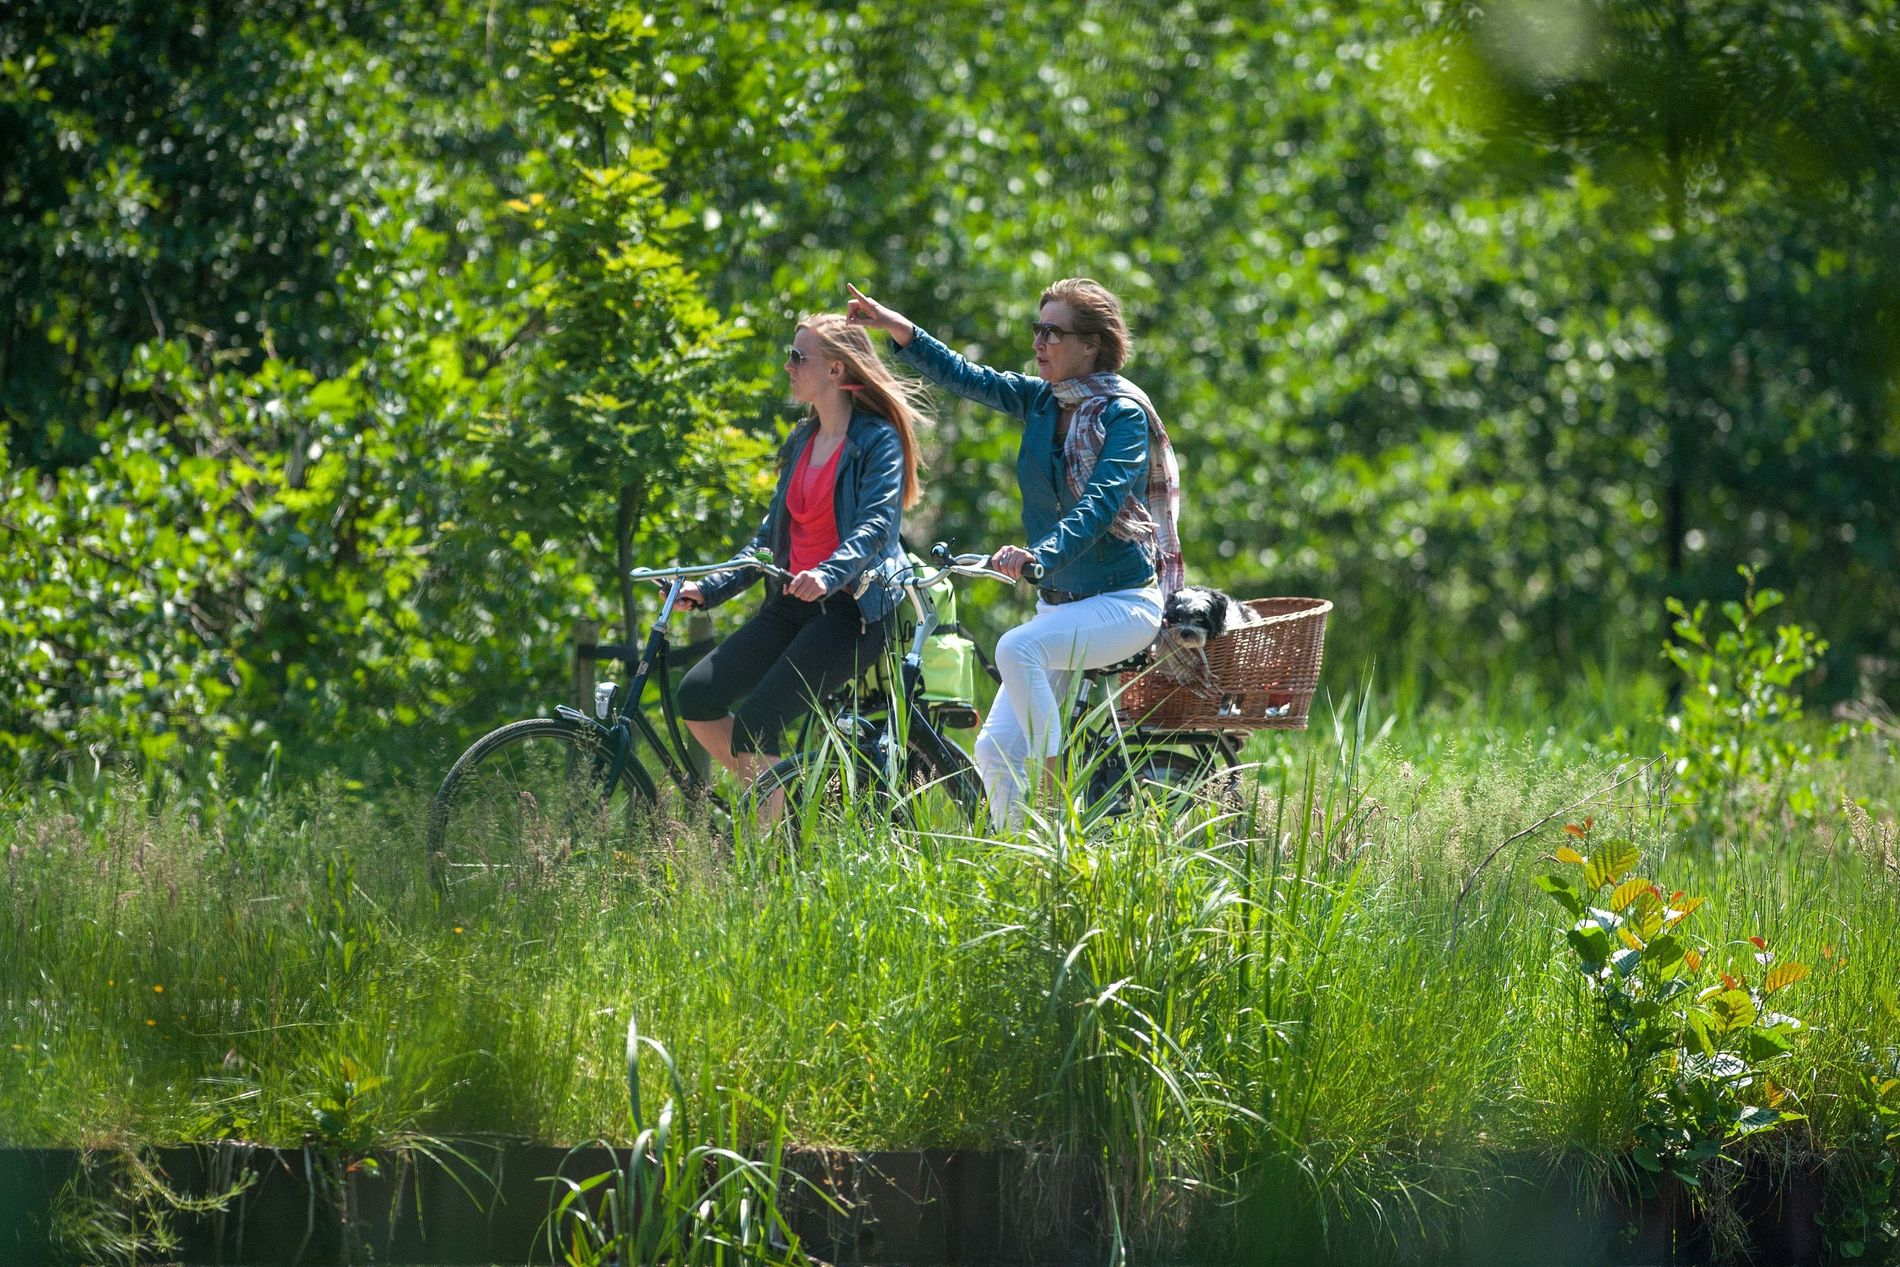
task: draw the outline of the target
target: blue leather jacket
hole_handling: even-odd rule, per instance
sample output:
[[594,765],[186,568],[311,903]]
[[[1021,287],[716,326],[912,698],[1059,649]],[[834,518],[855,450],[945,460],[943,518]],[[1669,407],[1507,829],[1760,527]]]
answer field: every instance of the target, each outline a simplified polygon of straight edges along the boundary
[[[872,580],[895,575],[904,566],[900,538],[904,462],[899,434],[887,420],[858,410],[851,418],[835,478],[834,513],[840,545],[817,569],[825,578],[828,593],[855,592],[865,621],[881,620],[895,607],[899,595]],[[717,605],[750,587],[761,575],[757,568],[744,566],[758,549],[768,549],[780,567],[790,567],[790,519],[785,510],[789,482],[801,452],[818,425],[810,418],[795,426],[779,452],[777,488],[754,537],[732,558],[732,568],[706,576],[700,583],[706,607]],[[768,595],[776,595],[782,586],[776,580],[767,582]]]
[[1024,422],[1017,460],[1017,474],[1022,496],[1022,521],[1029,550],[1045,570],[1041,585],[1083,596],[1145,586],[1155,579],[1154,559],[1147,545],[1110,536],[1108,530],[1118,509],[1130,494],[1146,505],[1149,460],[1147,419],[1140,406],[1128,398],[1111,401],[1104,414],[1105,437],[1101,453],[1080,497],[1072,496],[1062,475],[1054,436],[1061,407],[1048,383],[1040,378],[976,365],[917,327],[909,344],[898,350],[898,358],[937,384],[968,399],[1012,415]]

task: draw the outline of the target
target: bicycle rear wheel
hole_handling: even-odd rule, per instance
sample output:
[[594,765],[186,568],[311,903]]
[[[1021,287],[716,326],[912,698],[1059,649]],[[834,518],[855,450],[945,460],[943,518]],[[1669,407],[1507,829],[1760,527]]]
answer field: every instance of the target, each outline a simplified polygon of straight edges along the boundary
[[565,718],[535,718],[507,724],[479,739],[452,765],[431,807],[427,846],[431,878],[448,899],[461,905],[491,901],[502,891],[545,874],[548,869],[584,856],[626,848],[645,798],[627,763],[609,785],[612,755],[593,726]]
[[1231,837],[1239,833],[1242,794],[1241,773],[1212,749],[1188,751],[1162,748],[1136,748],[1125,765],[1118,759],[1099,764],[1090,780],[1090,802],[1104,817],[1119,817],[1150,803],[1175,820],[1194,813],[1220,816],[1222,834]]

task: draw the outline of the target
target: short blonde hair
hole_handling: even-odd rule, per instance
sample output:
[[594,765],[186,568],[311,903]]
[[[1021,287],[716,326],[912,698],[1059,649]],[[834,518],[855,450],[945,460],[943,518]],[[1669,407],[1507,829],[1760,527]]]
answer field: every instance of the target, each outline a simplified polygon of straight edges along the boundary
[[1068,303],[1075,313],[1076,333],[1097,338],[1099,342],[1096,371],[1120,371],[1132,351],[1132,342],[1118,298],[1100,283],[1088,278],[1065,278],[1052,283],[1042,293],[1039,306],[1056,299]]

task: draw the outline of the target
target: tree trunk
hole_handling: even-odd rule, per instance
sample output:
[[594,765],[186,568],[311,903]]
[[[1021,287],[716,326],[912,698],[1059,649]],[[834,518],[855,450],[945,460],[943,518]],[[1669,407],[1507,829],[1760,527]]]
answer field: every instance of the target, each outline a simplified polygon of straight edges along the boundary
[[[1665,326],[1664,407],[1667,450],[1667,484],[1664,497],[1666,588],[1672,592],[1680,590],[1685,569],[1684,542],[1687,532],[1687,498],[1695,463],[1691,382],[1682,329],[1681,264],[1686,251],[1686,158],[1681,102],[1673,98],[1666,101],[1664,147],[1666,216],[1671,235],[1659,279],[1659,308]],[[1676,0],[1670,37],[1679,72],[1677,83],[1685,82],[1692,53],[1688,46],[1684,5]]]

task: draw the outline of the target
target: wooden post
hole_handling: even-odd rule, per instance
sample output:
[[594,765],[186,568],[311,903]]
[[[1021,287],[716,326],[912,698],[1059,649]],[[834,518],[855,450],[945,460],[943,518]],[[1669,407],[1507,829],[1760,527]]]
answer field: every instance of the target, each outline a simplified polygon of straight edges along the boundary
[[595,663],[591,654],[582,654],[582,648],[596,645],[598,638],[598,627],[595,621],[581,618],[575,622],[573,633],[574,652],[573,663],[573,705],[589,717],[593,715],[593,693],[595,678]]

